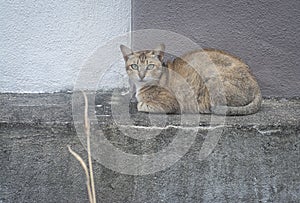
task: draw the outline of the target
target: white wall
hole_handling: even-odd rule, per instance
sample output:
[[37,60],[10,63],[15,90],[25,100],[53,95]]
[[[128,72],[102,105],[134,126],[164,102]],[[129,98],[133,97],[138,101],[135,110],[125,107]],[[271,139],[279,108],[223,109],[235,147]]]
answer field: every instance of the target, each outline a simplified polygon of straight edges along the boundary
[[52,1],[41,0],[35,1],[8,1],[2,0],[0,14],[0,57],[1,61],[0,66],[0,92],[54,92],[68,89],[72,89],[78,73],[82,64],[93,52],[98,47],[104,44],[110,39],[123,33],[130,31],[131,4],[130,0],[106,0],[98,1],[94,0],[86,1],[81,0],[63,1],[56,0]]

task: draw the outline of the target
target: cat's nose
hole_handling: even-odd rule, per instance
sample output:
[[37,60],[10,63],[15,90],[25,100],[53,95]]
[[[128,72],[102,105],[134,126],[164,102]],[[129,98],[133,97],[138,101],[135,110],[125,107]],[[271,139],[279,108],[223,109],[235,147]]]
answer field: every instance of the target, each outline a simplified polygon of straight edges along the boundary
[[141,81],[145,78],[145,74],[143,74],[139,73],[139,77]]

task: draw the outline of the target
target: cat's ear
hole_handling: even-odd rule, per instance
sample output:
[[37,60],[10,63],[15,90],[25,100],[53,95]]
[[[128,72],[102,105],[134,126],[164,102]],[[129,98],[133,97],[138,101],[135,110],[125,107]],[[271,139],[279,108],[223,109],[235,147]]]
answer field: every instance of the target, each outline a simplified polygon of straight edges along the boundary
[[159,60],[162,61],[164,56],[165,46],[164,44],[161,44],[157,46],[154,50],[154,54],[158,56]]
[[130,55],[134,52],[132,50],[124,45],[120,45],[120,48],[122,53],[125,60],[127,60],[129,55]]

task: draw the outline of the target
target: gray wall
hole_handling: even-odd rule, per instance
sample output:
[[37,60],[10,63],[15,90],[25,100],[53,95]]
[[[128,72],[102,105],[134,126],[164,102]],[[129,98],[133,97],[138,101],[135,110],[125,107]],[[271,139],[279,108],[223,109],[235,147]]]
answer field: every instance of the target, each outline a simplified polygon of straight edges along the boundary
[[288,98],[300,96],[300,85],[299,81],[300,75],[299,63],[300,65],[299,53],[300,45],[299,41],[300,35],[300,1],[296,0],[282,1],[283,0],[263,1],[253,1],[245,0],[235,1],[189,0],[164,0],[158,1],[136,0],[132,0],[132,26],[133,30],[146,29],[160,29],[169,30],[185,36],[197,43],[202,47],[209,47],[221,49],[240,57],[250,66],[258,80],[264,97],[286,97]]

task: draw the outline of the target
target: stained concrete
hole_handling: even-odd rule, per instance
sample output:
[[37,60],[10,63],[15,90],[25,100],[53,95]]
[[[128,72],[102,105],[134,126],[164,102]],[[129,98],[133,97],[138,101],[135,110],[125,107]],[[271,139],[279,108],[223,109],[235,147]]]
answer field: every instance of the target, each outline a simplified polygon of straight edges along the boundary
[[[123,174],[109,169],[98,162],[94,160],[94,170],[98,202],[210,202],[300,202],[300,124],[300,100],[274,99],[265,99],[261,111],[253,115],[238,117],[227,117],[223,126],[223,132],[213,152],[204,160],[199,161],[199,152],[206,138],[211,119],[210,115],[200,116],[199,128],[195,141],[188,151],[178,162],[166,169],[153,174],[136,176]],[[0,157],[1,161],[0,172],[0,202],[88,202],[85,184],[85,176],[79,164],[67,150],[67,144],[86,159],[86,152],[76,133],[72,118],[71,93],[58,93],[54,94],[0,94],[0,106]],[[119,131],[110,114],[111,93],[99,93],[96,97],[96,111],[97,117],[106,137],[113,145],[126,152],[135,154],[154,153],[167,147],[174,139],[177,128],[179,115],[168,115],[168,122],[163,130],[154,138],[146,141],[136,140],[126,136]],[[135,112],[133,107],[131,116],[135,123],[126,127],[143,126],[144,131],[151,132],[155,127],[149,127],[149,115]]]

